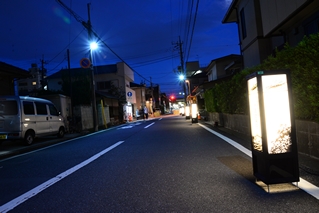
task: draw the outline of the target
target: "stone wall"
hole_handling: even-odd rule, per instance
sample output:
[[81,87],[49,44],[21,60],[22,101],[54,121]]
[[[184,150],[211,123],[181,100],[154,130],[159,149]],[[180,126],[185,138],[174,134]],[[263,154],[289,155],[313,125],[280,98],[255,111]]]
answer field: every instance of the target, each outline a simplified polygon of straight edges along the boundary
[[[298,152],[302,153],[310,156],[319,159],[319,124],[314,122],[309,121],[295,120],[296,128],[296,133]],[[218,113],[209,113],[208,122],[214,125],[221,126],[228,129],[245,135],[250,136],[249,116],[247,115],[232,114]]]

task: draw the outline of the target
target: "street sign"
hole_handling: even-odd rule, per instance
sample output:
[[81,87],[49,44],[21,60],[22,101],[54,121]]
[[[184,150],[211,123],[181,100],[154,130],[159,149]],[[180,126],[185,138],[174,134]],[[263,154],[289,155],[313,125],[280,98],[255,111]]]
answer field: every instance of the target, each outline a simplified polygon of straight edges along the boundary
[[132,92],[127,92],[127,96],[130,97],[132,96]]
[[80,61],[80,66],[83,68],[90,68],[91,64],[90,60],[87,58],[82,58]]

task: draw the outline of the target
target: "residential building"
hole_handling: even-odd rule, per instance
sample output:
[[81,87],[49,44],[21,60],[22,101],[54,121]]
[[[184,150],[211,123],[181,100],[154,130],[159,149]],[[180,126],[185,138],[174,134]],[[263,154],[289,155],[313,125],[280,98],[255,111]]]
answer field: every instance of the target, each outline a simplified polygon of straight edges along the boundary
[[146,100],[145,96],[146,92],[146,85],[144,84],[137,84],[133,82],[130,82],[130,88],[134,90],[135,91],[136,99],[136,103],[134,109],[134,113],[133,113],[136,118],[139,114],[139,110],[146,104]]
[[242,57],[239,55],[233,54],[212,60],[205,70],[207,74],[209,82],[217,80],[233,74],[240,71],[242,67]]
[[243,63],[244,67],[249,67],[257,65],[263,62],[270,54],[274,53],[276,48],[281,49],[286,42],[290,45],[295,46],[305,36],[319,31],[319,1],[315,0],[233,0],[222,22],[225,23],[237,22],[238,27],[241,53],[243,57]]
[[160,90],[160,86],[156,84],[157,85],[151,84],[151,86],[146,88],[146,105],[149,109],[150,110],[154,111],[155,109],[158,110],[164,106],[161,105],[160,98],[161,95]]
[[33,63],[29,69],[29,72],[30,76],[31,77],[18,80],[17,83],[18,91],[19,95],[36,95],[36,91],[40,89],[47,89],[43,87],[47,86],[46,85],[45,81],[46,77],[46,69],[42,68],[41,70],[37,65],[38,64]]
[[205,109],[204,95],[204,91],[212,87],[216,82],[220,82],[221,80],[226,79],[230,77],[234,74],[240,71],[242,67],[242,59],[241,55],[232,54],[226,56],[211,60],[210,64],[207,67],[199,69],[199,67],[193,67],[194,71],[189,73],[192,75],[188,77],[190,85],[191,90],[189,92],[197,97],[197,100],[199,109]]
[[15,88],[15,81],[19,79],[22,79],[30,77],[30,76],[29,72],[25,70],[3,62],[0,62],[0,95],[17,95]]
[[204,67],[200,67],[199,62],[200,61],[193,61],[191,62],[186,62],[186,79],[185,81],[186,95],[197,96],[197,104],[199,109],[205,108],[204,107],[204,99],[202,96],[198,96],[196,93],[197,89],[198,88],[208,80],[207,74],[205,69]]
[[[115,64],[94,66],[94,76],[96,99],[98,114],[99,126],[103,120],[102,121],[102,116],[106,114],[106,122],[121,122],[122,120],[134,115],[134,110],[136,103],[136,92],[130,87],[130,83],[134,81],[134,73],[125,63],[121,62]],[[47,77],[47,81],[48,89],[57,91],[62,90],[63,81],[70,81],[70,78],[73,82],[80,78],[90,79],[91,79],[91,70],[82,68],[73,68],[72,70],[64,69],[52,75]],[[101,109],[102,105],[106,110],[105,114]],[[73,94],[77,92],[70,89]]]

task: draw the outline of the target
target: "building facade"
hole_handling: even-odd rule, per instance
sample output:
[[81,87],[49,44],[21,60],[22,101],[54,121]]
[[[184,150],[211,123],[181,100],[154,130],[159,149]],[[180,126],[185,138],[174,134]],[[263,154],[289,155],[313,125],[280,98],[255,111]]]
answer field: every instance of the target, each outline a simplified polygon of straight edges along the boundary
[[276,48],[280,50],[287,43],[292,46],[294,46],[300,42],[304,36],[314,33],[319,32],[319,1],[315,0],[233,0],[222,22],[225,23],[232,23],[234,22],[238,24],[240,47],[241,53],[243,57],[243,62],[244,68],[254,66],[260,64],[270,55],[274,53]]
[[36,90],[37,91],[41,89],[47,89],[46,86],[46,69],[42,68],[41,70],[37,65],[38,64],[33,63],[29,69],[29,72],[30,76],[31,77],[18,80],[17,83],[18,91],[19,95],[29,95],[36,94]]

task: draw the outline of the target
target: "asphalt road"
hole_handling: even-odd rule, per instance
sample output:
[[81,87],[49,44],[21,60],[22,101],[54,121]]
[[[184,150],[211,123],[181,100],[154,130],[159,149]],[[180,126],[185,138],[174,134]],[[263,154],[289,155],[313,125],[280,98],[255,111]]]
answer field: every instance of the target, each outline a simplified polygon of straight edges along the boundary
[[241,151],[205,129],[200,124],[191,124],[185,117],[177,116],[171,116],[152,120],[133,123],[82,137],[39,150],[0,161],[0,212],[28,212],[319,212],[319,201],[315,198],[292,184],[281,184],[270,187],[270,191],[262,184],[257,184],[252,174],[251,158]]

